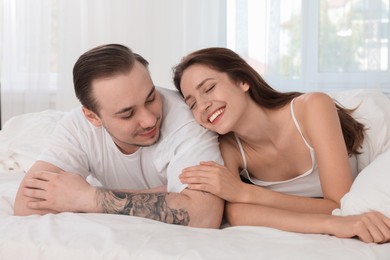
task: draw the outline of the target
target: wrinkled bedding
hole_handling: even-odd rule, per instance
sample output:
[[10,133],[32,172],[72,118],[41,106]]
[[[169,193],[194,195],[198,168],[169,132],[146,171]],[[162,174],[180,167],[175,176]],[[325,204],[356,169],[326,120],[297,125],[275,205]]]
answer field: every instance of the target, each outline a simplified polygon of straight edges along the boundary
[[43,216],[35,216],[22,217],[12,216],[12,210],[13,200],[19,183],[23,176],[22,173],[0,175],[0,259],[4,260],[27,259],[32,260],[59,259],[86,259],[143,259],[147,260],[154,259],[260,259],[316,259],[321,260],[338,259],[351,260],[390,259],[390,244],[367,244],[355,239],[341,239],[326,235],[312,235],[286,232],[264,227],[227,227],[219,230],[194,228],[172,225],[142,218],[107,214],[71,213],[50,214]]

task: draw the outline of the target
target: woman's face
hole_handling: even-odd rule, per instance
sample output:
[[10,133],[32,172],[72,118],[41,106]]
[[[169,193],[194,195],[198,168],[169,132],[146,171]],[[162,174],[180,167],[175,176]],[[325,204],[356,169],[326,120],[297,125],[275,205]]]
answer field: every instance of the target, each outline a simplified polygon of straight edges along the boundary
[[204,65],[194,64],[187,68],[184,72],[181,79],[181,89],[186,103],[190,108],[197,122],[206,128],[221,134],[225,134],[234,130],[245,110],[249,99],[247,92],[249,85],[245,83],[232,81],[227,74],[212,69]]

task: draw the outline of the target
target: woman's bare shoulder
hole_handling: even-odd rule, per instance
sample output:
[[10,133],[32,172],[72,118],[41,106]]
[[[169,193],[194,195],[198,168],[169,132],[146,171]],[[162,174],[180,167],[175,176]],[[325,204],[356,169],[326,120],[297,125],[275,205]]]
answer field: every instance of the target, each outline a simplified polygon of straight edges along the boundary
[[314,118],[323,116],[323,113],[328,113],[335,110],[335,102],[330,96],[323,92],[308,92],[296,98],[296,100],[294,103],[294,110],[298,118],[302,121],[306,120],[310,118],[312,119]]
[[309,92],[304,94],[303,94],[297,98],[297,103],[304,107],[317,106],[329,105],[330,104],[334,105],[334,102],[332,98],[327,94],[323,92]]

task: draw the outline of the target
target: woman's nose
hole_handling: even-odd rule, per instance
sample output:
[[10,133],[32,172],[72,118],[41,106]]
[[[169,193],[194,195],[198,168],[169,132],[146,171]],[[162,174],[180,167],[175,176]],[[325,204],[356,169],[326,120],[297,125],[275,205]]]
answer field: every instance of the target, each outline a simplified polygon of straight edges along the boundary
[[207,111],[207,110],[211,105],[211,101],[207,100],[201,100],[203,101],[199,101],[198,104],[200,110],[203,111]]

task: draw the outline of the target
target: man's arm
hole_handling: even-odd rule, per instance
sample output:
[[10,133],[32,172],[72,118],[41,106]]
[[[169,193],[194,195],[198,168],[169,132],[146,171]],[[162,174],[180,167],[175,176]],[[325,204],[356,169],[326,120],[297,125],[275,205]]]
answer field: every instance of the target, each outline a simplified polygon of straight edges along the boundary
[[49,213],[57,213],[52,210],[34,209],[28,208],[27,205],[28,202],[36,201],[36,199],[29,197],[23,195],[23,189],[26,188],[26,179],[29,179],[31,174],[39,170],[54,172],[58,173],[63,170],[49,163],[42,161],[36,161],[29,170],[24,177],[18,189],[15,200],[14,205],[14,215],[23,216],[28,215],[39,214],[41,215]]
[[186,189],[179,193],[156,192],[156,189],[137,191],[116,191],[90,186],[81,176],[70,173],[55,173],[42,171],[31,174],[29,179],[26,180],[26,185],[23,191],[23,195],[36,199],[27,203],[27,207],[36,210],[51,210],[61,212],[80,212],[122,214],[147,218],[171,224],[177,224],[197,227],[218,228],[221,223],[224,204],[223,200],[211,194],[198,191],[191,191]]
[[[131,193],[111,191],[112,190],[97,189],[95,195],[95,203],[97,210],[105,213],[131,215],[152,219],[171,224],[176,224],[197,227],[201,227],[218,228],[221,223],[222,214],[218,213],[223,211],[223,206],[220,199],[209,193],[205,193],[197,191],[185,190],[180,193]],[[214,216],[210,218],[203,216]]]

